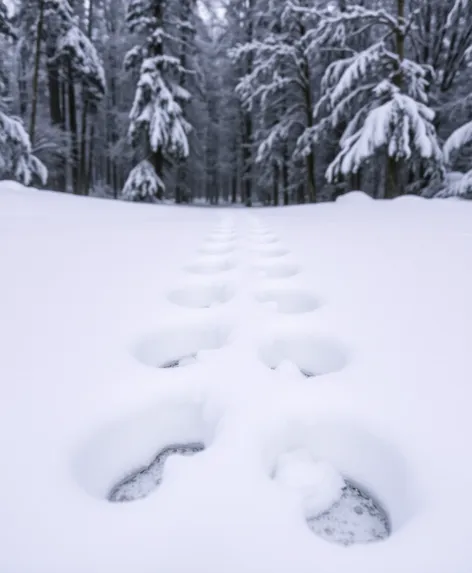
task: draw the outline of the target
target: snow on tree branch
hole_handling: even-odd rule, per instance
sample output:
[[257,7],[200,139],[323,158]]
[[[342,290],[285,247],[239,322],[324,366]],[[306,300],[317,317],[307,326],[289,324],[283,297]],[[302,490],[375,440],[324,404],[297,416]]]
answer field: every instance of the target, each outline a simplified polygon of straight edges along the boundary
[[43,185],[47,182],[47,169],[32,153],[29,137],[20,120],[9,116],[4,113],[0,112],[0,178],[13,178],[19,181],[25,185],[30,185],[36,175]]
[[453,132],[449,137],[444,144],[443,149],[444,156],[446,163],[450,164],[453,153],[457,151],[462,147],[466,145],[472,141],[472,122],[468,122]]
[[189,150],[187,135],[190,130],[190,126],[183,117],[182,108],[176,100],[176,94],[182,96],[187,100],[190,96],[182,87],[175,90],[165,82],[159,69],[161,58],[148,58],[143,63],[133,106],[130,115],[130,135],[134,138],[143,126],[148,134],[150,145],[152,151],[165,150],[169,155],[180,158],[188,158]]
[[[357,172],[364,161],[382,148],[386,149],[387,155],[397,160],[411,158],[415,151],[422,159],[432,159],[436,161],[441,161],[442,157],[441,151],[436,141],[433,124],[434,114],[431,109],[407,95],[396,91],[390,100],[369,112],[363,125],[357,132],[342,142],[341,152],[329,167],[326,174],[328,181],[334,181],[339,174],[344,175]],[[380,85],[377,91],[380,95],[384,88]]]
[[103,97],[106,89],[106,83],[104,70],[96,49],[88,37],[77,26],[73,26],[68,29],[64,35],[60,37],[57,44],[56,55],[57,59],[70,62],[77,78],[80,79],[92,98],[98,101]]
[[152,164],[147,160],[143,160],[131,171],[123,189],[122,195],[123,199],[130,201],[146,201],[153,202],[158,194],[164,190],[164,184],[156,172]]
[[0,34],[14,39],[18,38],[16,33],[8,15],[8,10],[4,2],[4,0],[0,0]]

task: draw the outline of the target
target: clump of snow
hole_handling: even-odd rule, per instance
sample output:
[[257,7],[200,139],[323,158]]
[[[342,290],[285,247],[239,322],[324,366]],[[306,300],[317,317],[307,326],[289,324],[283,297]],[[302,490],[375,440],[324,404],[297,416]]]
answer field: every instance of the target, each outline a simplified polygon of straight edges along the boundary
[[336,203],[339,203],[353,205],[359,203],[365,203],[369,201],[373,201],[369,195],[364,192],[360,191],[352,191],[345,194],[341,195],[336,199]]
[[277,366],[276,370],[280,375],[292,378],[299,379],[303,380],[303,375],[299,368],[294,363],[289,360],[284,360]]
[[337,470],[328,462],[315,460],[308,450],[302,449],[285,453],[279,457],[275,473],[275,478],[277,482],[295,492],[300,497],[306,517],[309,518],[317,516],[332,507],[341,497],[343,488],[345,484],[344,480]]

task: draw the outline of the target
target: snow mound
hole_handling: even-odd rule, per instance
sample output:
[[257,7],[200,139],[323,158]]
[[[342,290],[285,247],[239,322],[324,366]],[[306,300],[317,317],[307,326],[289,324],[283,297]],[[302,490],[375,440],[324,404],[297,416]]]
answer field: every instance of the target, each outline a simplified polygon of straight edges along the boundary
[[337,198],[336,202],[345,205],[355,205],[371,202],[374,200],[369,195],[364,192],[360,191],[352,191],[342,195]]
[[306,517],[308,518],[316,516],[331,508],[341,498],[345,484],[344,480],[337,470],[329,462],[315,460],[308,450],[304,449],[294,451],[283,454],[279,457],[275,474],[275,478],[277,482],[297,493],[300,497]]
[[303,372],[299,369],[297,365],[292,362],[288,360],[284,360],[274,369],[281,375],[287,377],[303,380],[304,375],[306,377],[311,377],[311,372],[309,376],[308,373]]

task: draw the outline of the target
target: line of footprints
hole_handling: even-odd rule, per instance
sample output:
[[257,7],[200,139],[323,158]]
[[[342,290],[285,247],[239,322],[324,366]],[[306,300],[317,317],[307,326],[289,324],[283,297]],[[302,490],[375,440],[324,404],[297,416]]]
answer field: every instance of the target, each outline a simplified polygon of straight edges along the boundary
[[[310,529],[325,540],[345,545],[383,540],[389,536],[391,528],[389,516],[377,500],[358,484],[344,475],[339,485],[333,477],[328,481],[334,489],[332,505],[317,509],[317,503],[307,503],[306,520]],[[236,294],[230,273],[238,267],[234,254],[238,245],[238,237],[231,222],[222,221],[199,249],[200,256],[184,270],[198,279],[175,289],[167,295],[171,303],[188,309],[209,309],[230,303]],[[275,235],[255,221],[251,226],[250,239],[258,258],[253,265],[253,271],[264,278],[264,288],[252,296],[257,304],[270,303],[276,312],[284,314],[315,313],[322,303],[308,291],[297,287],[284,286],[285,281],[289,286],[291,282],[286,280],[299,274],[301,268],[289,259],[289,251],[283,247]],[[276,336],[261,347],[260,358],[267,367],[274,370],[311,379],[343,368],[346,361],[343,349],[334,342],[302,333],[299,337],[291,334]],[[228,342],[231,328],[203,321],[200,327],[187,328],[184,337],[179,329],[167,330],[147,338],[136,349],[136,357],[149,366],[165,369],[182,368],[198,362],[198,353],[205,350],[218,350]],[[197,440],[189,443],[169,443],[158,451],[151,463],[131,472],[120,479],[108,492],[109,502],[129,502],[146,497],[159,486],[163,479],[165,462],[172,455],[192,456],[205,450],[205,443]],[[310,478],[310,471],[302,472],[302,481]],[[318,472],[312,480],[321,480]],[[271,478],[277,479],[276,467]],[[303,459],[296,462],[303,468]]]

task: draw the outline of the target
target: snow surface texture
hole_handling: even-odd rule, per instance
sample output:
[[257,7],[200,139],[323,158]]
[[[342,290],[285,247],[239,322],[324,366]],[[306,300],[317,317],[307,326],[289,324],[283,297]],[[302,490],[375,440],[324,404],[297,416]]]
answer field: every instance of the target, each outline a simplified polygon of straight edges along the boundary
[[[472,558],[470,515],[472,511],[470,454],[472,375],[469,346],[472,317],[472,206],[464,202],[405,198],[381,203],[348,196],[335,204],[254,211],[195,209],[108,202],[24,189],[19,184],[3,183],[0,190],[1,281],[1,446],[4,466],[0,476],[0,571],[7,573],[193,572],[198,573],[340,573],[470,573]],[[188,444],[204,444],[205,450],[193,455],[169,455],[149,483],[148,496],[126,504],[107,501],[114,487],[142,471],[154,472],[158,454]],[[308,293],[323,304],[308,312],[284,312],[277,300],[259,302],[258,293]],[[188,302],[193,284],[210,290],[212,305],[181,305],[169,300],[178,289]],[[214,286],[228,286],[233,295],[226,303],[214,299]],[[271,256],[260,252],[272,244],[289,252]],[[205,269],[204,275],[186,270],[193,265]],[[303,377],[302,368],[310,368],[315,376]]]

